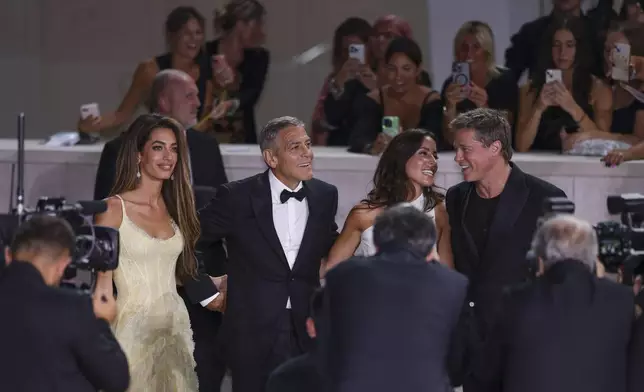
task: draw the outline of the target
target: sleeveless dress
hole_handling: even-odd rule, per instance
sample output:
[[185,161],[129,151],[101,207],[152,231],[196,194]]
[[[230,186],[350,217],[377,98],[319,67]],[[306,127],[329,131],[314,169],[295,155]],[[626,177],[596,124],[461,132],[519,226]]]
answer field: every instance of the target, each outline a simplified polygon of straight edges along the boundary
[[[377,251],[373,241],[373,226],[370,226],[361,233],[361,239],[359,244],[354,254],[356,256],[370,256],[374,255]],[[416,208],[422,211],[424,208],[425,200],[424,195],[421,194],[421,196],[409,203]],[[433,209],[425,213],[434,220],[435,218],[434,210]]]
[[131,378],[129,392],[198,392],[198,385],[193,354],[194,345],[188,312],[182,299],[177,292],[175,273],[176,262],[183,249],[184,239],[177,226],[173,221],[174,236],[165,240],[153,238],[128,218],[122,198],[117,196],[121,200],[123,219],[119,229],[119,265],[114,274],[114,281],[117,291],[117,316],[112,328],[128,359]]

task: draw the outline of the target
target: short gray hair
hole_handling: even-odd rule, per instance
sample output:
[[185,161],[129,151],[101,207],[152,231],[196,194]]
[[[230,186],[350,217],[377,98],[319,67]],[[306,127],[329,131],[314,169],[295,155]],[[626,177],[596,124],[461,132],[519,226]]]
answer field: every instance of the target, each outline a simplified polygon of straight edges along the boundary
[[259,144],[261,151],[275,148],[275,141],[280,131],[290,127],[300,127],[304,128],[305,126],[304,122],[294,117],[288,116],[283,116],[271,120],[264,126],[259,135]]
[[174,69],[165,69],[156,74],[151,87],[149,97],[147,103],[148,108],[151,113],[156,113],[159,111],[158,106],[160,97],[170,83],[177,80],[186,80],[186,78],[191,78],[188,74],[182,71]]
[[375,220],[373,232],[373,240],[377,248],[381,250],[388,247],[406,248],[424,257],[428,255],[433,249],[436,243],[437,235],[435,226],[433,220],[424,213],[408,203],[403,203],[391,207],[382,212]]
[[568,214],[559,214],[547,219],[538,230],[533,239],[532,245],[532,249],[535,255],[543,261],[545,269],[558,262],[568,259],[576,260],[585,264],[594,272],[598,253],[598,241],[596,233],[591,224],[572,215]]
[[504,158],[508,163],[511,159],[513,154],[512,145],[512,134],[511,127],[507,119],[505,114],[498,110],[486,108],[478,108],[460,114],[454,119],[449,124],[451,130],[455,132],[460,130],[471,129],[475,131],[476,140],[480,141],[485,147],[489,147],[493,142],[498,141],[501,143],[501,151]]

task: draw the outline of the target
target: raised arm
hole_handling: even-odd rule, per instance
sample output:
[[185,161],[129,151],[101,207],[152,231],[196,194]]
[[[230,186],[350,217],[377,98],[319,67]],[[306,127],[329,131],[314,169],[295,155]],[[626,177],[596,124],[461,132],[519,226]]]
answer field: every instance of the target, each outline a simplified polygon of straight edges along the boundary
[[134,73],[131,84],[126,94],[118,108],[115,112],[109,113],[98,118],[88,118],[84,120],[80,120],[78,124],[78,130],[86,132],[103,132],[120,126],[127,122],[134,114],[140,104],[145,100],[154,78],[159,69],[154,60],[149,60],[138,65]]
[[515,149],[520,152],[525,152],[529,150],[534,142],[541,119],[546,107],[536,100],[534,93],[530,91],[530,84],[529,82],[521,88],[519,94],[519,100],[518,121],[516,131]]

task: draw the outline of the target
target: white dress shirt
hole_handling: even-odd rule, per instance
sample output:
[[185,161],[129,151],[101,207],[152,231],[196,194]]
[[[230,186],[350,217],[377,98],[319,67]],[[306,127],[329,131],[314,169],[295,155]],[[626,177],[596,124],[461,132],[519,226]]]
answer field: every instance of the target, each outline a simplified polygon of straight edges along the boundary
[[[275,229],[290,268],[292,269],[299,251],[308,218],[309,210],[306,198],[300,201],[292,197],[285,203],[281,203],[280,196],[283,190],[295,192],[299,191],[303,187],[301,182],[293,191],[286,186],[269,170],[269,180],[271,192],[273,219]],[[287,309],[291,309],[290,296],[286,305]]]

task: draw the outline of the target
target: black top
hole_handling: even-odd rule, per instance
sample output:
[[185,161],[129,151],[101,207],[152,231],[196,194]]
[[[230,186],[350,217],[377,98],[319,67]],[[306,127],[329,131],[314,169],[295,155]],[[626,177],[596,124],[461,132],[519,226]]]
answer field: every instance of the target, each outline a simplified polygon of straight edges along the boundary
[[[518,95],[519,93],[516,79],[510,70],[498,67],[499,74],[490,80],[484,88],[488,96],[488,106],[489,108],[507,112],[509,120],[515,129],[516,123],[518,107]],[[476,104],[467,98],[456,105],[457,113],[462,113],[476,108]],[[445,94],[448,87],[452,82],[452,76],[449,76],[443,84],[441,91],[441,97],[444,107],[447,102]]]
[[489,230],[501,195],[493,198],[482,198],[476,190],[472,190],[470,194],[465,213],[465,224],[466,228],[470,233],[480,255],[484,253]]
[[611,130],[612,133],[625,134],[633,134],[637,112],[644,109],[644,104],[636,99],[635,98],[630,105],[613,111]]
[[[550,106],[543,113],[533,142],[530,150],[539,151],[553,151],[560,152],[562,149],[561,133],[562,128],[569,133],[578,132],[579,126],[575,119],[567,112],[561,108]],[[588,103],[583,104],[577,103],[583,110],[588,118],[593,119],[594,113],[592,105]]]
[[[198,95],[201,105],[198,111],[198,118],[202,116],[203,104],[205,101],[205,97],[207,81],[212,78],[212,69],[210,65],[204,61],[200,55],[194,61],[200,65],[199,77],[196,83],[198,90]],[[169,52],[168,53],[155,57],[155,61],[160,71],[168,69],[172,69],[172,56]]]
[[[224,129],[230,132],[231,128],[239,130],[239,136],[235,135],[233,141],[239,143],[256,144],[257,140],[255,114],[254,110],[263,90],[269,65],[269,52],[263,48],[253,48],[251,49],[244,49],[243,60],[237,67],[239,74],[239,83],[233,88],[227,88],[228,97],[238,99],[239,101],[239,108],[229,122],[238,124],[228,124]],[[211,65],[211,57],[218,53],[219,40],[214,40],[206,43],[206,55],[204,61]],[[215,96],[215,100],[219,98],[216,86],[212,89]]]
[[[350,136],[349,145],[349,151],[354,152],[363,153],[368,145],[374,142],[382,129],[381,124],[385,111],[384,105],[382,99],[382,91],[380,90],[381,103],[379,103],[365,95],[361,97],[357,105],[355,114],[356,122]],[[425,129],[432,132],[437,139],[436,143],[439,147],[442,143],[441,131],[442,113],[442,104],[440,99],[436,99],[430,102],[427,102],[429,98],[435,91],[431,91],[425,98],[421,110],[419,122],[415,127]]]
[[[332,146],[349,146],[350,136],[358,119],[356,115],[356,107],[360,107],[362,99],[370,92],[361,82],[356,79],[350,79],[345,83],[342,95],[336,98],[333,94],[328,93],[324,101],[324,114],[326,122],[335,128],[328,133],[327,145]],[[432,83],[428,73],[423,70],[419,77],[419,84],[432,88]]]

